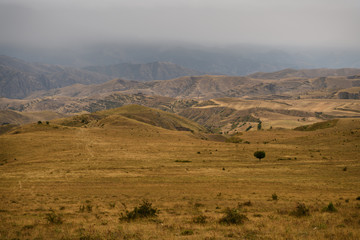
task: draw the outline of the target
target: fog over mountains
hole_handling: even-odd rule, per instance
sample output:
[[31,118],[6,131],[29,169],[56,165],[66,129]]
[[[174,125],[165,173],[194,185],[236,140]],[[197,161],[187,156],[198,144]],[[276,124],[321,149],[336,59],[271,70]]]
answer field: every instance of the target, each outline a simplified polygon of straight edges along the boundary
[[33,62],[52,64],[57,64],[75,67],[107,66],[132,63],[133,64],[145,64],[153,62],[169,62],[204,73],[213,73],[237,76],[242,76],[257,72],[270,72],[277,71],[288,68],[298,69],[321,68],[360,68],[360,50],[349,50],[330,48],[325,49],[315,48],[292,48],[256,45],[228,45],[206,46],[198,44],[170,43],[142,43],[137,43],[100,44],[90,45],[85,44],[81,48],[76,46],[57,49],[57,48],[46,49],[35,47],[12,47],[8,45],[0,45],[0,53]]

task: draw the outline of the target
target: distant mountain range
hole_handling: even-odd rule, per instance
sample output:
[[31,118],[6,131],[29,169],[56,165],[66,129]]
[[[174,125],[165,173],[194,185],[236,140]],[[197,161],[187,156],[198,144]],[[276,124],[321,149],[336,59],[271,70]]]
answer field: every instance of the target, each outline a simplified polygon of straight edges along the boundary
[[115,65],[101,66],[92,66],[84,68],[86,70],[92,71],[110,76],[114,78],[121,78],[129,80],[143,81],[160,80],[165,80],[185,76],[202,75],[206,73],[198,71],[182,67],[182,66],[169,62],[151,62],[153,63],[140,64],[124,63]]
[[46,90],[68,86],[76,83],[87,84],[102,83],[111,79],[111,77],[104,75],[84,70],[56,65],[51,65],[30,63],[14,58],[6,56],[0,56],[0,97],[15,98],[24,98],[33,92],[41,90]]
[[[13,98],[39,98],[55,96],[72,97],[78,98],[104,96],[112,93],[157,95],[174,98],[201,99],[208,99],[224,97],[251,98],[261,98],[265,99],[302,97],[309,98],[359,98],[357,89],[360,85],[360,69],[307,69],[303,70],[287,69],[281,71],[269,73],[257,73],[246,76],[205,75],[197,76],[190,76],[199,72],[187,69],[172,63],[125,64],[103,67],[89,67],[92,71],[54,65],[34,64],[1,55],[0,60],[0,97]],[[143,78],[138,81],[131,81],[120,78],[112,79],[119,74],[125,75],[129,78]],[[151,79],[157,78],[166,79],[173,76],[188,75],[167,80],[159,80],[145,81]],[[345,89],[345,93],[337,94]]]
[[75,84],[97,84],[106,82],[114,78],[124,78],[130,80],[145,81],[170,79],[182,76],[193,75],[200,75],[204,73],[197,71],[185,68],[175,64],[167,62],[155,62],[147,64],[124,64],[108,66],[95,66],[81,69],[56,65],[39,64],[35,63],[29,63],[19,59],[6,56],[0,56],[0,97],[15,98],[24,98],[36,91],[47,90],[69,86]]

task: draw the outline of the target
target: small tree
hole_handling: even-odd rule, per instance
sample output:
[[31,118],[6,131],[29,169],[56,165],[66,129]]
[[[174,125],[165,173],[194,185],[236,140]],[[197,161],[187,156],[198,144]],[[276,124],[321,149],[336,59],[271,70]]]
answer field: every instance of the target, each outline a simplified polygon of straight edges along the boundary
[[265,158],[265,152],[263,151],[256,151],[255,153],[254,151],[254,156],[259,159],[260,162],[262,158]]

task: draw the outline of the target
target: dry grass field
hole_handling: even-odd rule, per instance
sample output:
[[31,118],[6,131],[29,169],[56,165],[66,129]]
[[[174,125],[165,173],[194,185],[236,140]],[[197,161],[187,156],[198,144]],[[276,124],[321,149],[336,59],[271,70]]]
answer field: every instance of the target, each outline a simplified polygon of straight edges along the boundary
[[[197,131],[177,131],[162,128],[131,118],[132,111],[126,116],[113,114],[103,119],[77,125],[68,120],[56,120],[49,123],[25,125],[0,136],[0,239],[209,239],[360,239],[360,119],[345,119],[317,125],[308,131],[282,130],[249,131],[236,136],[242,143],[229,143],[205,140]],[[120,217],[142,204],[145,199],[157,210],[157,216],[126,221]],[[242,224],[228,224],[220,222],[228,208],[229,219],[244,219]],[[252,155],[257,150],[266,151],[266,157],[260,161]]]

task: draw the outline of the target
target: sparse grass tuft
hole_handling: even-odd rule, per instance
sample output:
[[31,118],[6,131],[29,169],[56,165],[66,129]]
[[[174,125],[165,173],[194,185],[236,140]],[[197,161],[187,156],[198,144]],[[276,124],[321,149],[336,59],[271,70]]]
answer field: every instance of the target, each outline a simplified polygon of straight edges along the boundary
[[224,212],[224,216],[219,220],[219,223],[230,225],[231,224],[242,224],[247,220],[248,220],[247,216],[243,214],[240,214],[237,208],[232,208],[234,209],[228,208],[226,208]]

